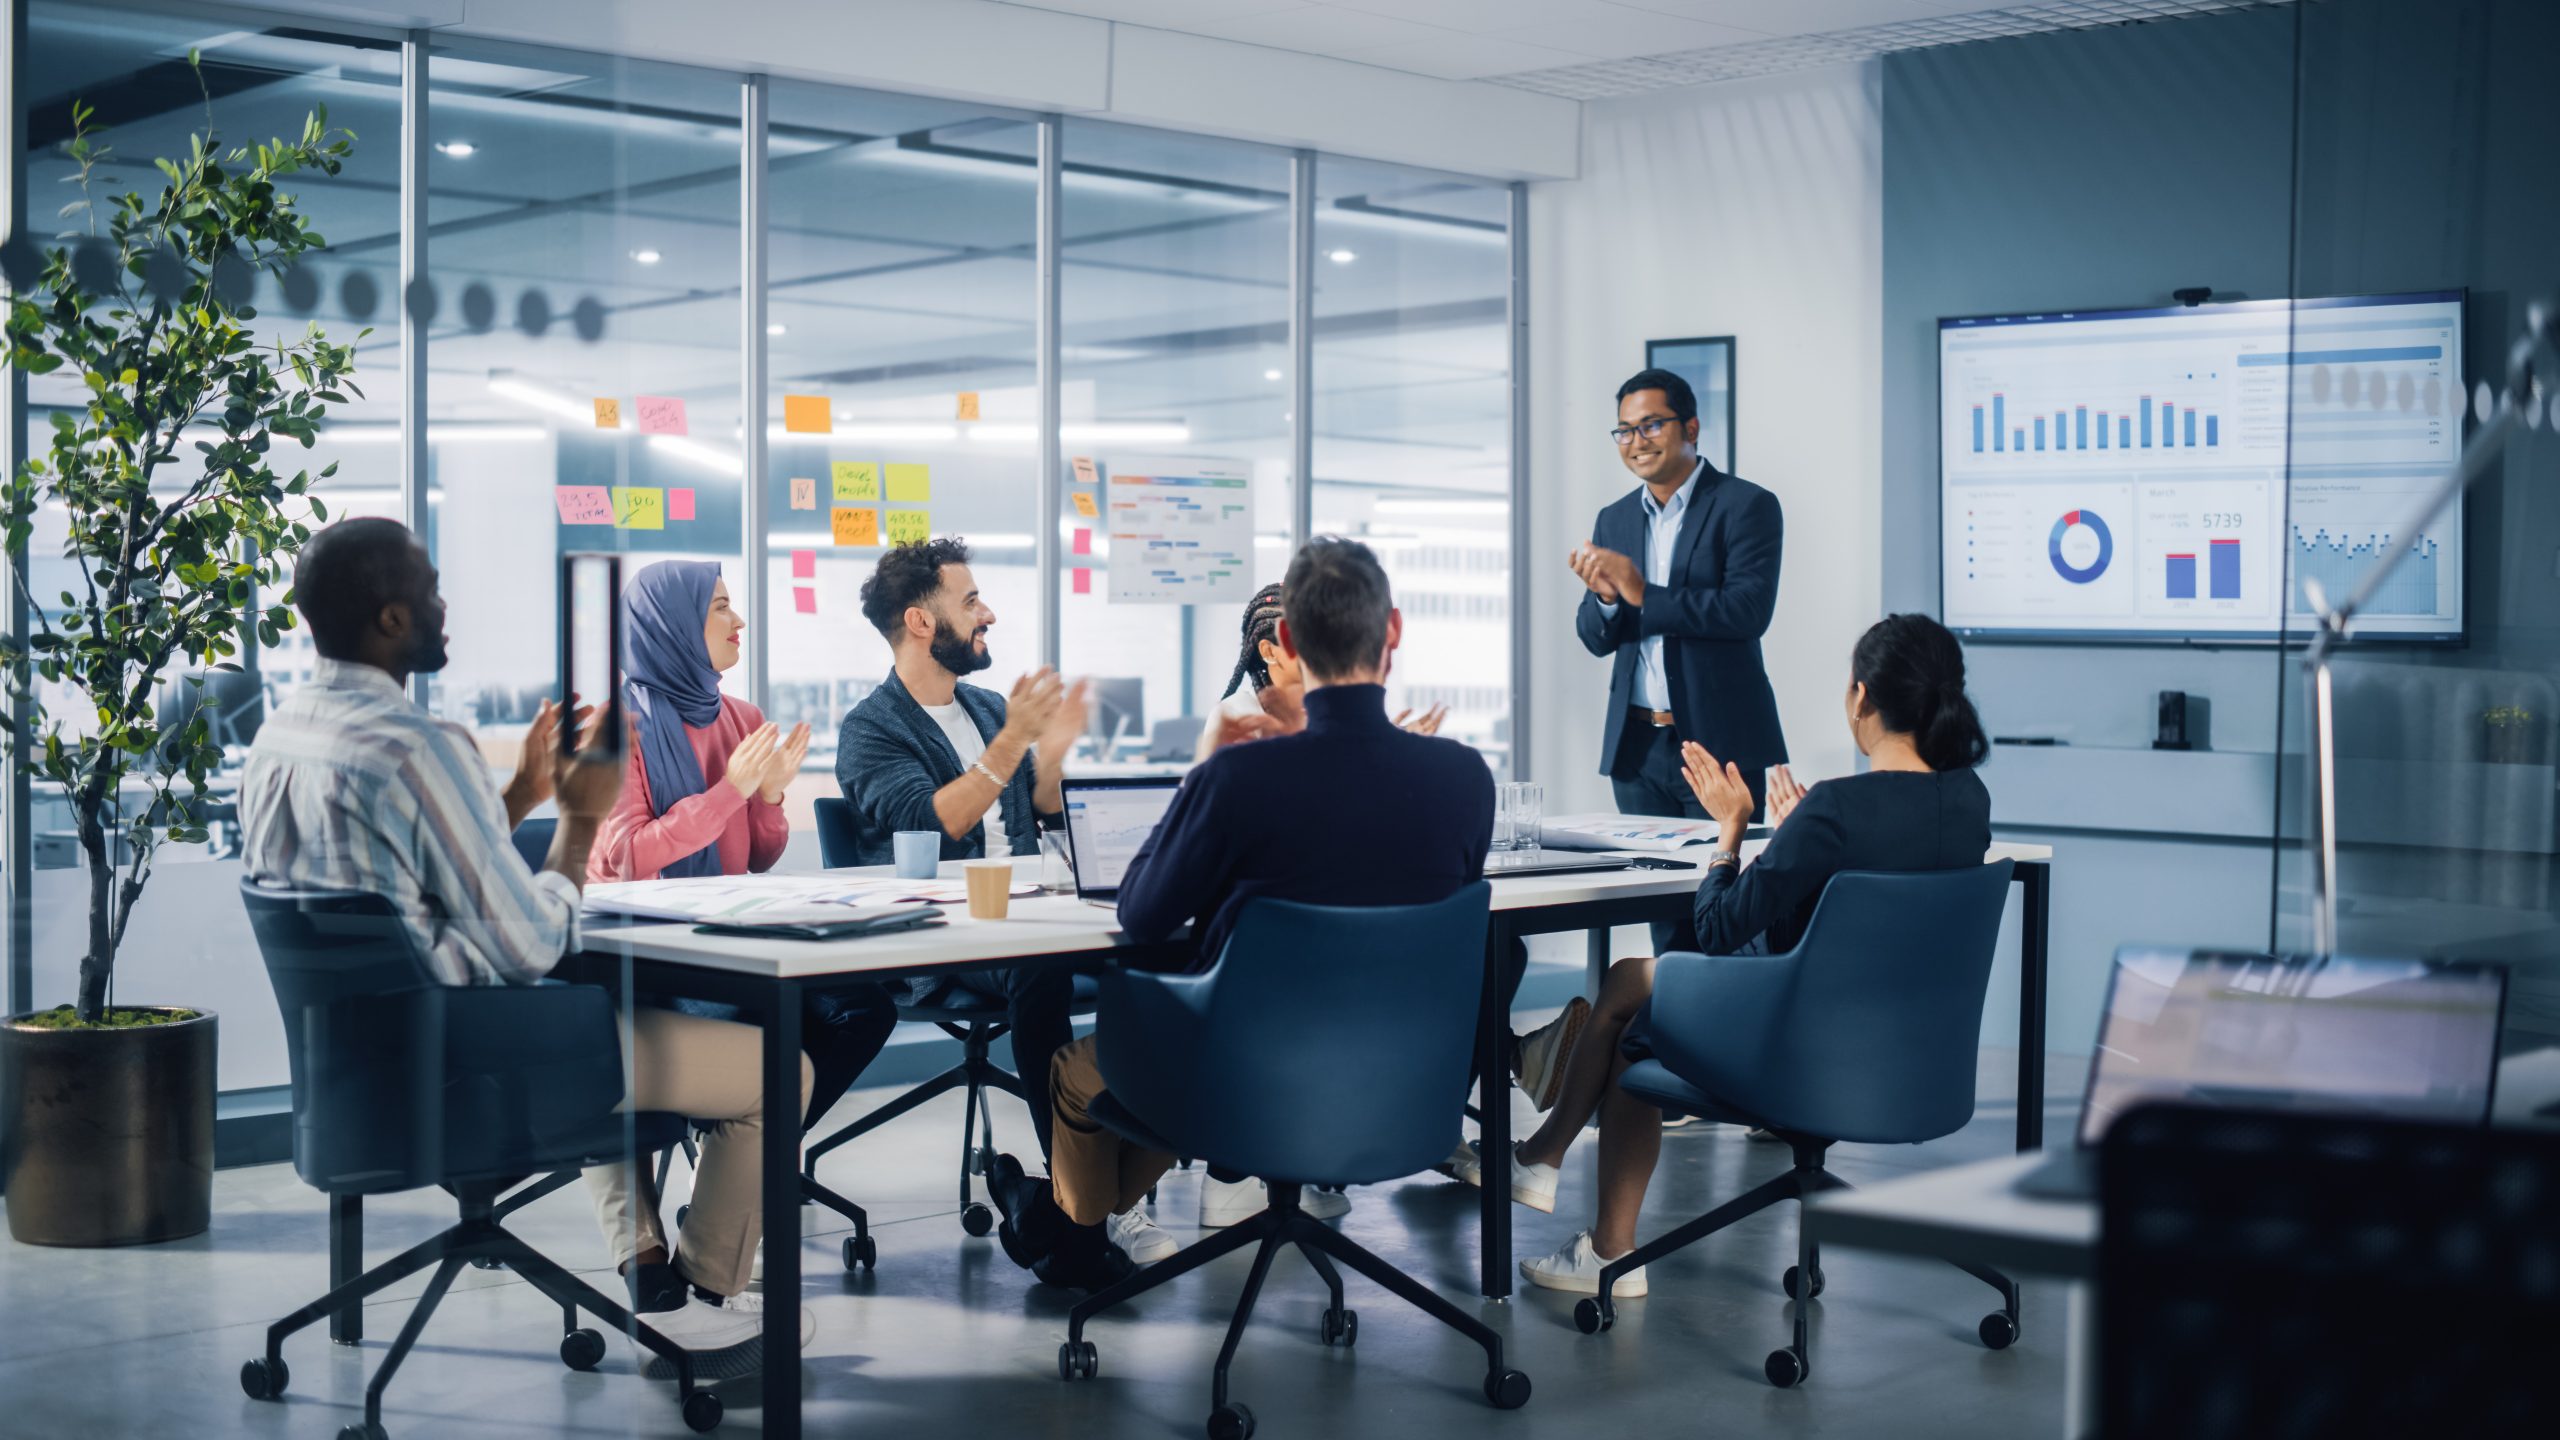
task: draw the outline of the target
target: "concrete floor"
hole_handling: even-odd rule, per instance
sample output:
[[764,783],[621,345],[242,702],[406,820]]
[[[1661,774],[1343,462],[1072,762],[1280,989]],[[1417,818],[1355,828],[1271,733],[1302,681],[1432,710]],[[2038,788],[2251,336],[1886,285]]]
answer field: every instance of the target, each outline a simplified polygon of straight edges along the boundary
[[[2061,1422],[2064,1342],[2060,1288],[2029,1283],[2022,1342],[1992,1354],[1973,1335],[1995,1294],[1950,1267],[1847,1251],[1824,1255],[1829,1288],[1815,1306],[1815,1377],[1792,1392],[1767,1386],[1760,1364],[1786,1338],[1790,1309],[1776,1282],[1793,1257],[1793,1207],[1771,1211],[1652,1268],[1650,1298],[1623,1303],[1613,1332],[1588,1338],[1573,1328],[1570,1297],[1526,1289],[1507,1305],[1475,1301],[1536,1387],[1525,1410],[1496,1413],[1480,1397],[1482,1352],[1356,1277],[1346,1279],[1362,1327],[1356,1351],[1326,1350],[1315,1335],[1323,1287],[1293,1258],[1278,1263],[1234,1368],[1235,1397],[1255,1409],[1262,1436],[1633,1434],[1978,1440],[2056,1434]],[[1100,1379],[1070,1387],[1054,1374],[1068,1298],[1039,1285],[956,1223],[957,1098],[952,1096],[829,1158],[821,1177],[868,1206],[881,1253],[877,1275],[848,1277],[836,1265],[837,1217],[806,1210],[808,1297],[820,1328],[804,1362],[808,1434],[1197,1437],[1208,1411],[1208,1374],[1248,1261],[1235,1255],[1096,1323]],[[325,1288],[325,1203],[282,1165],[221,1172],[210,1233],[185,1242],[119,1251],[66,1251],[0,1243],[0,1436],[329,1437],[360,1416],[363,1388],[424,1278],[374,1300],[361,1348],[334,1347],[317,1326],[287,1344],[292,1386],[281,1404],[246,1400],[236,1378],[269,1322]],[[465,1271],[388,1393],[385,1420],[392,1437],[686,1436],[667,1385],[644,1381],[620,1338],[596,1373],[572,1373],[557,1360],[558,1312],[508,1273]],[[1429,1175],[1356,1192],[1346,1232],[1448,1294],[1473,1295],[1476,1192]],[[1644,1229],[1653,1234],[1784,1168],[1785,1150],[1728,1128],[1693,1127],[1668,1134]],[[1992,1100],[2006,1056],[1985,1051],[1985,1106],[1968,1130],[1923,1147],[1840,1147],[1833,1167],[1854,1184],[2007,1151],[2013,1111]],[[572,1188],[517,1217],[518,1234],[603,1284],[605,1255],[582,1190]],[[1518,1254],[1543,1254],[1589,1223],[1595,1145],[1585,1142],[1567,1167],[1556,1216],[1515,1209]],[[368,1202],[368,1257],[378,1260],[450,1222],[452,1211],[417,1193]],[[1197,1231],[1199,1174],[1170,1175],[1159,1193],[1158,1221],[1187,1244]],[[725,1384],[726,1435],[757,1428],[753,1380]],[[999,1102],[999,1141],[1027,1149],[1028,1121]],[[2048,1129],[2069,1125],[2067,1099],[2053,1106]]]

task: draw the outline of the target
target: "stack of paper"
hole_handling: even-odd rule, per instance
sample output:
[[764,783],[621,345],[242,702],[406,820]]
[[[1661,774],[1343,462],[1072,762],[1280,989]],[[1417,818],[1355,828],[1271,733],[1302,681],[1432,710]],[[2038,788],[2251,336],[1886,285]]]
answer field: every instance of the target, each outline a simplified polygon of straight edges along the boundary
[[1543,847],[1570,850],[1669,853],[1693,847],[1712,846],[1719,838],[1720,826],[1717,821],[1596,813],[1545,818],[1539,830]]
[[[584,908],[591,913],[680,922],[738,924],[806,924],[841,919],[848,908],[903,902],[966,905],[965,880],[904,880],[885,877],[751,876],[687,878],[592,884],[584,889]],[[1018,881],[1011,893],[1017,897],[1038,893],[1036,879]]]

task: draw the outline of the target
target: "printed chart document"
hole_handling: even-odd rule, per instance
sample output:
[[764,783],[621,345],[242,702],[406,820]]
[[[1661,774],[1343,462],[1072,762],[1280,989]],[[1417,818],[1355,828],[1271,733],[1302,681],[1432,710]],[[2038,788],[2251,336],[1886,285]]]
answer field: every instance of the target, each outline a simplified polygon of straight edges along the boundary
[[[966,887],[963,879],[910,880],[882,877],[792,876],[751,875],[668,879],[592,884],[584,889],[584,909],[590,913],[666,921],[739,925],[774,924],[820,924],[843,919],[850,909],[905,902],[966,906]],[[1025,897],[1039,892],[1036,879],[1018,881],[1011,894]]]
[[1132,459],[1113,463],[1108,473],[1106,525],[1109,539],[1109,603],[1239,603],[1254,592],[1254,520],[1250,464],[1224,460]]
[[1540,840],[1544,847],[1569,850],[1668,853],[1715,845],[1720,828],[1717,821],[1599,813],[1547,817],[1540,827]]

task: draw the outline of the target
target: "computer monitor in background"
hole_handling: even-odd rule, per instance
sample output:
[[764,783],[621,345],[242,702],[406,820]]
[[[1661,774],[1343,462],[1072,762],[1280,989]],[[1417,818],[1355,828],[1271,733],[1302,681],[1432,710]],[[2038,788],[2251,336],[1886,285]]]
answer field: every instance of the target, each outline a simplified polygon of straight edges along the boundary
[[215,671],[182,676],[170,685],[167,699],[157,713],[163,736],[180,734],[200,711],[206,716],[209,736],[235,762],[242,758],[262,726],[265,704],[262,677],[253,671]]
[[1090,680],[1091,690],[1088,732],[1095,739],[1098,756],[1110,760],[1124,740],[1145,738],[1144,683],[1142,677],[1094,677]]

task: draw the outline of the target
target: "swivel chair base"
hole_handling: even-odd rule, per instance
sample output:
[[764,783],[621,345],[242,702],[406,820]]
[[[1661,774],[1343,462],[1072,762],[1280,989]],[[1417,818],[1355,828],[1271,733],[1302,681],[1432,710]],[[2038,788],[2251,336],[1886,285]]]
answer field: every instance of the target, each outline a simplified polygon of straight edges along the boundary
[[1272,1181],[1268,1209],[1078,1302],[1069,1315],[1069,1337],[1059,1348],[1061,1380],[1091,1380],[1098,1372],[1097,1348],[1083,1337],[1084,1326],[1097,1314],[1248,1245],[1257,1246],[1254,1261],[1213,1370],[1212,1411],[1206,1426],[1211,1440],[1249,1440],[1256,1428],[1251,1410],[1229,1398],[1228,1371],[1277,1251],[1294,1245],[1327,1285],[1331,1302],[1320,1318],[1319,1335],[1325,1345],[1347,1348],[1357,1343],[1357,1313],[1345,1307],[1342,1278],[1332,1262],[1336,1259],[1480,1345],[1489,1359],[1482,1392],[1495,1407],[1508,1410],[1526,1405],[1532,1391],[1529,1376],[1504,1365],[1502,1338],[1485,1324],[1300,1209],[1299,1185]]
[[724,1410],[718,1395],[696,1387],[692,1354],[636,1320],[628,1310],[506,1230],[495,1217],[495,1200],[504,1185],[478,1182],[452,1187],[461,1205],[459,1223],[368,1271],[269,1327],[263,1354],[243,1363],[241,1388],[251,1399],[278,1400],[290,1382],[281,1347],[288,1336],[350,1307],[432,1264],[436,1271],[367,1386],[363,1422],[342,1428],[339,1440],[388,1440],[381,1416],[383,1394],[462,1267],[487,1260],[502,1263],[563,1309],[561,1358],[571,1369],[591,1370],[607,1352],[600,1333],[576,1325],[580,1309],[593,1314],[615,1329],[624,1331],[675,1368],[679,1403],[685,1424],[697,1434],[716,1428]]
[[962,1228],[972,1237],[984,1237],[994,1231],[996,1218],[991,1208],[975,1197],[971,1176],[987,1175],[996,1153],[986,1092],[994,1089],[1027,1101],[1023,1081],[988,1058],[992,1042],[1010,1032],[1003,1021],[935,1019],[932,1023],[965,1046],[961,1063],[920,1084],[810,1146],[804,1158],[804,1194],[853,1220],[858,1234],[846,1242],[845,1268],[854,1269],[857,1245],[867,1254],[875,1254],[867,1235],[867,1221],[853,1203],[824,1189],[816,1180],[816,1164],[827,1153],[881,1127],[949,1091],[965,1089],[963,1149],[959,1180]]
[[[1792,1169],[1604,1265],[1598,1279],[1598,1295],[1577,1302],[1574,1323],[1585,1335],[1608,1331],[1614,1324],[1613,1287],[1624,1275],[1785,1200],[1800,1203],[1817,1193],[1854,1188],[1825,1168],[1823,1161],[1833,1141],[1778,1131],[1794,1152]],[[1798,1217],[1798,1262],[1781,1275],[1781,1289],[1795,1304],[1791,1345],[1771,1353],[1764,1363],[1764,1375],[1774,1386],[1789,1388],[1810,1377],[1809,1301],[1823,1293],[1826,1279],[1819,1264],[1819,1249]],[[2001,1292],[2003,1308],[1984,1317],[1976,1332],[1988,1349],[2006,1349],[2020,1337],[2020,1299],[2017,1284],[1998,1270],[1961,1261],[1948,1262]]]

